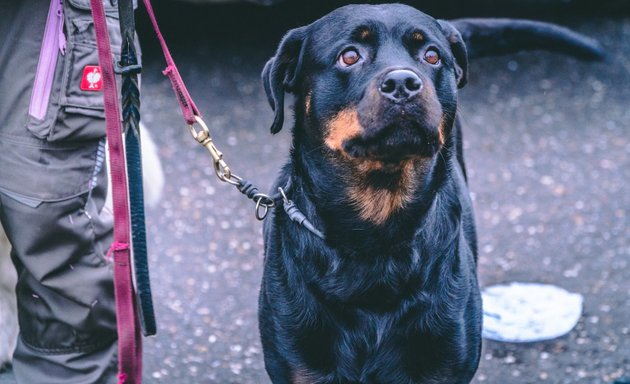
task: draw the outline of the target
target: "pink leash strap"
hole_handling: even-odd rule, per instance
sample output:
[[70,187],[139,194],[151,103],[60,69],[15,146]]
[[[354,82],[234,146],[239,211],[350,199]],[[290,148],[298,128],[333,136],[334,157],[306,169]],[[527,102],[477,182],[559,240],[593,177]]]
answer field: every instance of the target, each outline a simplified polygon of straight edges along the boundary
[[119,370],[118,379],[119,384],[140,384],[142,379],[142,343],[133,285],[132,276],[130,246],[130,223],[127,190],[127,182],[118,97],[116,86],[111,49],[102,0],[90,0],[95,29],[98,51],[99,62],[103,78],[104,101],[107,134],[110,157],[110,171],[111,175],[114,218],[114,242],[111,249],[114,256],[114,281],[118,338],[118,366]]
[[191,97],[181,77],[158,25],[150,0],[143,0],[147,12],[161,46],[167,65],[163,73],[170,80],[186,122],[189,125],[194,125],[197,121],[194,116],[201,116],[201,114]]

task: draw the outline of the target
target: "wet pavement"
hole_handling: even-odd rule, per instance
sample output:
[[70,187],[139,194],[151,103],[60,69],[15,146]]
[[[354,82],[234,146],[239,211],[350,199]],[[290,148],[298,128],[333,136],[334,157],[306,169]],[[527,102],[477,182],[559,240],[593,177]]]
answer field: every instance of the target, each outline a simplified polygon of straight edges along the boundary
[[[512,281],[551,283],[585,296],[584,313],[577,327],[568,335],[552,341],[523,344],[509,344],[486,341],[475,383],[609,383],[630,373],[630,195],[627,181],[630,173],[630,19],[576,18],[563,23],[599,39],[610,53],[607,63],[584,63],[563,56],[536,52],[473,61],[468,85],[461,92],[460,105],[465,124],[465,151],[478,222],[480,260],[479,275],[483,286]],[[145,37],[145,68],[143,78],[143,118],[158,143],[167,179],[163,202],[148,213],[153,287],[159,325],[158,335],[145,341],[145,383],[269,383],[263,365],[257,327],[257,295],[263,259],[261,225],[253,216],[253,205],[235,189],[216,180],[209,155],[190,138],[167,80],[159,74],[164,65],[153,43]],[[166,29],[176,61],[188,86],[234,172],[267,190],[290,150],[290,125],[273,138],[269,133],[272,116],[258,77],[266,59],[272,55],[283,31],[310,17],[302,15],[274,20],[271,13],[245,16],[251,23],[239,21],[225,31],[210,24],[221,17],[208,8],[184,8],[208,13],[208,30],[194,25],[192,36],[185,36],[186,15],[175,17],[182,25],[169,21]],[[9,373],[0,375],[1,384],[13,383]],[[192,22],[204,20],[205,16],[195,15]],[[275,25],[260,30],[272,20]]]

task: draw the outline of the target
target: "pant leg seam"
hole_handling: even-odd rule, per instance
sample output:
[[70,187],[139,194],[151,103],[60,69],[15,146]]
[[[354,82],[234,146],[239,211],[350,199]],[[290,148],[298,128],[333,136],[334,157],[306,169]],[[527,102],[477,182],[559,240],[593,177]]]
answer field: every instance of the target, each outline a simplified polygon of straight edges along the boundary
[[94,226],[93,219],[89,213],[88,204],[94,204],[92,197],[92,193],[98,182],[98,174],[102,171],[105,161],[105,140],[101,139],[98,144],[95,161],[89,183],[89,189],[82,212],[88,219],[92,246],[92,254],[98,259],[100,267],[107,264],[107,260],[104,256],[104,253],[100,246],[96,240],[96,230]]
[[[113,357],[110,362],[106,370],[104,371],[108,372],[112,372],[117,373],[118,371],[118,351],[116,350],[113,355]],[[112,377],[107,374],[105,374],[96,384],[107,384],[111,382],[118,382],[117,380],[113,380]]]
[[94,166],[90,180],[89,189],[88,199],[92,198],[91,197],[92,191],[96,186],[98,181],[98,175],[102,170],[105,160],[105,140],[103,139],[99,141],[97,149],[95,162]]
[[63,347],[65,348],[55,347],[36,346],[31,342],[22,335],[24,334],[20,334],[20,338],[24,345],[33,350],[41,353],[53,355],[57,354],[80,353],[87,353],[96,351],[101,350],[109,346],[118,339],[115,337],[110,338],[94,343],[76,344],[71,347]]

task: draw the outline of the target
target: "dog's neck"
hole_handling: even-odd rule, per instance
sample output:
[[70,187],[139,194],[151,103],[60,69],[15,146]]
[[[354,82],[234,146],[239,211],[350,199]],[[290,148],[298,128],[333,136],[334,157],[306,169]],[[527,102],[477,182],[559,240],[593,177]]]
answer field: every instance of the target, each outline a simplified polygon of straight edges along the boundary
[[385,164],[381,162],[368,160],[358,161],[340,157],[334,161],[341,166],[346,184],[345,188],[348,202],[356,211],[359,218],[378,226],[385,224],[389,219],[408,206],[413,200],[422,183],[426,178],[426,174],[430,168],[430,160],[422,159],[409,159],[396,164]]
[[[348,304],[375,311],[389,311],[399,306],[401,298],[409,298],[400,292],[407,287],[416,287],[426,278],[444,265],[450,266],[457,261],[456,248],[452,246],[460,237],[462,207],[459,198],[457,177],[450,174],[453,163],[447,163],[443,156],[437,156],[426,177],[415,181],[415,192],[403,209],[394,213],[381,225],[361,218],[362,212],[352,205],[352,197],[348,191],[361,192],[342,177],[343,173],[330,164],[330,160],[300,145],[293,150],[293,160],[285,171],[292,178],[289,198],[298,206],[317,229],[325,232],[325,241],[321,241],[315,236],[303,230],[299,230],[300,235],[293,234],[290,238],[300,246],[293,257],[308,266],[303,271],[306,280],[318,281],[316,292],[328,300]],[[373,281],[372,285],[352,284],[359,275],[362,281]],[[348,287],[342,290],[330,288],[340,286]],[[384,279],[394,285],[381,284]],[[288,181],[280,180],[281,184]]]
[[337,240],[341,244],[364,244],[366,248],[374,247],[380,249],[384,244],[399,241],[410,241],[414,235],[412,230],[430,207],[437,191],[447,178],[449,170],[450,149],[445,147],[440,154],[432,159],[410,159],[399,165],[386,165],[367,162],[354,162],[322,151],[322,147],[313,144],[301,137],[294,140],[293,158],[294,172],[304,184],[305,200],[302,204],[314,207],[317,217],[310,219],[320,222],[320,230],[324,230],[329,241]]

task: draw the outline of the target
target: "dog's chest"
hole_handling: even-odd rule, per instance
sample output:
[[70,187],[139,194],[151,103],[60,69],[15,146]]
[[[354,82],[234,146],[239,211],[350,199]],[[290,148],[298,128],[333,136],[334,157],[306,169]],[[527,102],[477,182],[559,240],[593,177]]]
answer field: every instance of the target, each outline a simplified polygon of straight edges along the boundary
[[[364,268],[358,263],[343,261],[333,263],[314,279],[318,282],[315,294],[309,298],[313,300],[306,306],[317,319],[304,326],[300,333],[309,334],[313,323],[319,324],[318,336],[311,339],[312,343],[305,344],[302,339],[298,347],[315,353],[308,353],[314,360],[307,359],[307,365],[331,367],[333,382],[382,383],[386,378],[397,377],[400,383],[413,383],[419,376],[407,369],[431,361],[422,374],[422,382],[430,383],[433,375],[449,376],[441,360],[435,360],[436,351],[449,358],[451,362],[466,359],[466,355],[452,349],[464,335],[460,322],[468,291],[468,285],[462,283],[467,277],[458,273],[438,279],[434,276],[445,276],[444,271],[461,271],[459,257],[443,257],[440,262],[425,263],[420,248],[408,249],[394,257],[380,257],[381,263],[371,262]],[[337,357],[333,361],[321,364],[321,355]],[[447,292],[458,298],[454,300],[442,296]]]
[[[404,339],[400,333],[402,322],[389,315],[380,315],[359,311],[348,310],[338,314],[332,322],[324,322],[323,325],[335,336],[331,345],[331,352],[335,351],[335,355],[339,356],[335,363],[335,367],[331,375],[342,381],[355,382],[362,382],[368,377],[372,376],[374,372],[382,370],[382,362],[389,359],[391,363],[387,369],[393,371],[400,362],[391,362],[392,353],[400,348],[400,342]],[[343,323],[341,328],[335,327]]]
[[[335,321],[346,321],[346,327],[341,332],[335,332],[333,324],[329,324],[331,333],[335,333],[331,354],[337,356],[335,366],[327,376],[332,382],[373,383],[395,382],[400,383],[415,383],[422,376],[422,383],[432,383],[434,378],[447,378],[449,374],[439,361],[434,360],[436,351],[441,349],[440,354],[449,355],[449,351],[441,348],[435,342],[434,335],[430,335],[435,329],[430,332],[422,329],[424,324],[429,322],[421,317],[387,314],[378,314],[356,311],[348,317],[354,316],[354,320],[343,319]],[[431,366],[420,375],[409,368],[423,365],[427,361],[431,361]],[[449,342],[445,339],[438,344]],[[444,383],[438,380],[434,382]]]

